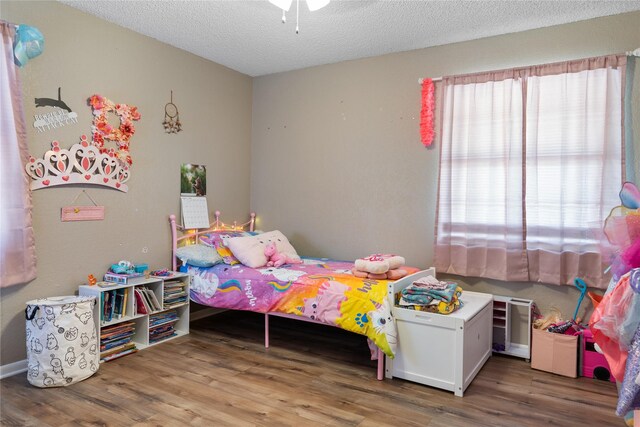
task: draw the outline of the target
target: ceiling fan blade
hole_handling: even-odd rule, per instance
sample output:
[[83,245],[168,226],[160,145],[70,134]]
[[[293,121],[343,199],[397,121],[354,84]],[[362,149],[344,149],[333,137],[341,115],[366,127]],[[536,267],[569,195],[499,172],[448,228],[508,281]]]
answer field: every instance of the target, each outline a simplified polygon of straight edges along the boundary
[[310,11],[315,11],[320,9],[324,7],[330,3],[330,0],[307,0],[307,5]]
[[270,3],[288,12],[291,6],[293,0],[269,0]]

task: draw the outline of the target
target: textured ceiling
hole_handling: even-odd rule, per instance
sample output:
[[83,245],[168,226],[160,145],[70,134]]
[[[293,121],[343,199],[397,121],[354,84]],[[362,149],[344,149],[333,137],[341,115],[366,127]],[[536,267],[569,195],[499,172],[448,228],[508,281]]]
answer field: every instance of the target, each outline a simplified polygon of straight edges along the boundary
[[300,0],[300,33],[295,35],[296,13],[295,1],[287,15],[287,24],[281,24],[281,11],[266,0],[242,1],[159,1],[61,0],[65,4],[200,56],[251,76],[258,76],[324,64],[475,39],[627,12],[640,10],[640,0],[627,1],[607,0],[463,0],[377,1],[335,0],[319,11],[309,12],[305,0]]

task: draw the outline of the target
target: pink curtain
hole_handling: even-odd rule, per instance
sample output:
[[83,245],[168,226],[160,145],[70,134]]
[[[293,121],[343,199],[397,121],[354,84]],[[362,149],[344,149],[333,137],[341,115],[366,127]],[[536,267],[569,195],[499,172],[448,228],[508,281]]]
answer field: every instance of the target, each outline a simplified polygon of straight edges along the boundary
[[22,97],[20,80],[13,59],[13,42],[15,34],[15,26],[0,20],[0,28],[2,35],[0,74],[0,159],[0,167],[0,288],[30,281],[36,277],[36,266],[35,247],[31,216],[32,204],[29,183],[24,167],[28,159],[25,122],[22,106]]
[[590,286],[605,286],[597,234],[611,208],[619,204],[618,194],[623,178],[624,160],[623,91],[626,56],[607,56],[538,66],[443,78],[440,175],[436,230],[435,264],[438,271],[460,275],[484,277],[508,281],[534,281],[556,284],[570,284],[576,276],[585,278]]

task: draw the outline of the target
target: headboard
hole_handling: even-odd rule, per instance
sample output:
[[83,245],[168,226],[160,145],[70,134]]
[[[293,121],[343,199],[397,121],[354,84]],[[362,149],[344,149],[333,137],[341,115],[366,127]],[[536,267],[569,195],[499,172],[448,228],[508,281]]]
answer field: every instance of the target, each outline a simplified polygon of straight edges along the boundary
[[[235,220],[232,224],[226,224],[220,220],[220,211],[216,210],[215,213],[215,221],[210,224],[208,228],[204,229],[188,229],[176,224],[176,217],[173,213],[168,217],[171,225],[172,241],[172,270],[176,271],[177,266],[176,257],[176,253],[179,242],[189,242],[193,239],[195,244],[197,241],[197,237],[201,235],[206,234],[212,231],[240,231],[248,227],[250,231],[254,231],[256,214],[253,211],[250,215],[250,220],[239,225]],[[178,232],[180,232],[181,236],[178,236]]]

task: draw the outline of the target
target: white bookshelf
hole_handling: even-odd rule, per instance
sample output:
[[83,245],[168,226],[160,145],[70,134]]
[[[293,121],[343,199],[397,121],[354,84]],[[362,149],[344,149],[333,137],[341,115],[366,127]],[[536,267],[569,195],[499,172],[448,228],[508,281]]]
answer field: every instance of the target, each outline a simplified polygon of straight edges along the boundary
[[[118,284],[113,286],[105,287],[83,285],[79,287],[79,295],[95,297],[97,302],[94,307],[94,320],[100,337],[104,328],[126,322],[133,321],[135,325],[135,332],[131,339],[139,351],[150,346],[161,344],[189,333],[189,296],[190,278],[187,274],[174,272],[171,277],[152,277],[130,284]],[[105,299],[104,293],[123,288],[128,293],[122,316],[115,317],[108,321],[102,318],[103,306]],[[168,320],[150,327],[150,316],[165,313],[175,309],[178,317],[174,324],[175,335],[163,339],[154,343],[150,343],[150,332],[154,329],[173,322]],[[138,313],[136,309],[135,288],[146,287],[154,293],[162,308],[146,314]],[[183,286],[186,297],[185,302],[168,306],[164,304],[165,290],[165,284],[169,285],[173,282],[180,282]]]
[[[529,300],[510,297],[494,295],[493,312],[493,353],[504,354],[522,358],[529,360],[531,356],[531,335],[532,309],[533,301]],[[512,341],[512,337],[514,325],[513,319],[517,317],[521,321],[527,322],[526,331],[526,336],[524,342],[517,343]],[[502,346],[500,350],[496,349],[496,346]],[[515,307],[519,307],[516,312]]]

